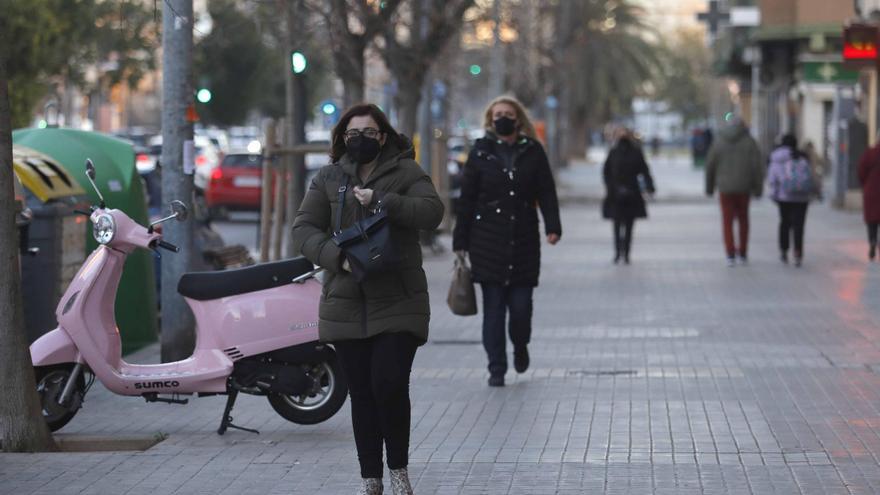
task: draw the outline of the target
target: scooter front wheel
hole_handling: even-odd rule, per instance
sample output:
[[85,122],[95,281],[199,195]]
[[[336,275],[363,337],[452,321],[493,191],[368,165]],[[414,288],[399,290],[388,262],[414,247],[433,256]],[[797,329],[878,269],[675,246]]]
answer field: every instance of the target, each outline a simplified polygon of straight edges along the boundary
[[337,413],[344,403],[348,392],[347,383],[334,353],[331,357],[320,363],[313,365],[304,365],[307,376],[311,379],[313,384],[309,391],[301,395],[288,395],[273,393],[268,394],[268,400],[275,411],[284,418],[294,423],[306,425],[316,424],[325,421]]
[[80,373],[74,385],[73,391],[67,405],[60,405],[58,400],[74,367],[73,363],[48,366],[34,367],[37,390],[41,403],[42,414],[50,430],[54,432],[65,426],[75,415],[81,406],[85,391],[85,382],[84,373]]

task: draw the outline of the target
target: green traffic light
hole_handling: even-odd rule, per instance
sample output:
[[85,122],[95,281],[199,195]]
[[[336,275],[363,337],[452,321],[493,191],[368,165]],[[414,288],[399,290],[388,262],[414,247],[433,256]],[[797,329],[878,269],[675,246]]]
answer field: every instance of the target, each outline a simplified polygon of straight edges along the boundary
[[205,88],[201,88],[197,93],[197,100],[202,103],[207,103],[211,101],[212,95],[211,91]]
[[482,70],[480,65],[474,64],[470,66],[470,73],[474,76],[478,76],[481,72]]
[[307,66],[307,60],[304,54],[298,51],[294,51],[291,56],[291,65],[292,69],[295,74],[301,74],[306,70]]
[[322,107],[322,112],[326,115],[332,115],[336,110],[336,106],[332,103],[325,103]]

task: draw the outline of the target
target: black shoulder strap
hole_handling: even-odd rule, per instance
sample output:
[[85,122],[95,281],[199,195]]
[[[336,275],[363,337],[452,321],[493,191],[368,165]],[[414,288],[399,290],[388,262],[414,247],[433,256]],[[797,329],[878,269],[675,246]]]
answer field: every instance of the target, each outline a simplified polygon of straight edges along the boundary
[[342,229],[342,218],[344,207],[345,197],[346,193],[349,183],[349,178],[347,174],[343,173],[345,180],[343,185],[339,187],[338,192],[338,199],[339,205],[337,210],[334,233],[339,233]]

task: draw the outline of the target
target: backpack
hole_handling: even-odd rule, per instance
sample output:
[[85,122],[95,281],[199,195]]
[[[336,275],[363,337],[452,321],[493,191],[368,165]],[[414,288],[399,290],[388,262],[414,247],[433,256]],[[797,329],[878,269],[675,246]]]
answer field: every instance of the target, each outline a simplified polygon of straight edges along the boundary
[[812,174],[809,163],[804,158],[791,158],[784,166],[784,173],[781,185],[781,190],[787,195],[803,195],[812,193],[815,189]]

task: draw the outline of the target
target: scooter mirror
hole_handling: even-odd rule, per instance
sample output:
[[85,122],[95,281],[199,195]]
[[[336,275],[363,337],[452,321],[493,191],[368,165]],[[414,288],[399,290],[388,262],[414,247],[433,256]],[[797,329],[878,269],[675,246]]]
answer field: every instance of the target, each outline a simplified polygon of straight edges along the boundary
[[178,200],[172,200],[171,205],[172,211],[178,221],[185,221],[188,217],[188,210],[186,206],[182,201]]
[[96,170],[94,165],[91,159],[87,158],[85,163],[86,167],[86,174],[89,181],[99,199],[100,208],[105,208],[105,202],[103,196],[97,186],[95,182],[96,174]]

